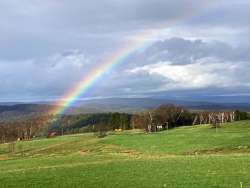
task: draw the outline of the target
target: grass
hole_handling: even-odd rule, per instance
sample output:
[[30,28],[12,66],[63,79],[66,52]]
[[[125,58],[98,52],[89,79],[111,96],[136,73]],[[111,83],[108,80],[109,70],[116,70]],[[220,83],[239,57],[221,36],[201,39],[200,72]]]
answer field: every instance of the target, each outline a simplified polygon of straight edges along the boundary
[[162,132],[151,134],[147,134],[137,131],[128,131],[117,134],[113,134],[101,139],[96,137],[92,134],[87,134],[71,135],[53,138],[22,142],[17,142],[14,153],[8,152],[8,144],[0,144],[0,187],[108,187],[171,187],[175,188],[188,187],[192,188],[209,187],[242,187],[250,187],[250,121],[242,121],[229,124],[225,124],[216,131],[208,126],[182,127]]
[[209,126],[182,127],[171,130],[148,135],[127,135],[111,136],[103,142],[111,144],[115,144],[136,149],[140,151],[155,154],[155,153],[159,154],[163,153],[174,154],[184,154],[188,152],[211,149],[219,149],[230,150],[233,152],[240,146],[245,146],[250,147],[250,121],[243,121],[241,122],[237,122],[233,124],[228,123],[217,129],[217,131]]

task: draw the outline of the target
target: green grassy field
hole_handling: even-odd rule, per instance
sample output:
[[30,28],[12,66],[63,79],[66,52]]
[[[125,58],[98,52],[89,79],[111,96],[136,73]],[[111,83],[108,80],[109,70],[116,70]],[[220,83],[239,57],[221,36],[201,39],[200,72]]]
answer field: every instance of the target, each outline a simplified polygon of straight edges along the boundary
[[209,126],[182,127],[162,132],[152,134],[148,134],[138,131],[125,131],[121,133],[111,134],[104,138],[98,138],[92,134],[71,135],[47,139],[43,139],[31,141],[19,142],[15,145],[15,152],[9,152],[9,144],[4,144],[0,145],[0,187],[105,187],[109,188],[114,187],[170,187],[168,188],[183,187],[197,188],[206,187],[223,187],[225,188],[250,187],[250,121],[243,121],[224,125],[216,131]]

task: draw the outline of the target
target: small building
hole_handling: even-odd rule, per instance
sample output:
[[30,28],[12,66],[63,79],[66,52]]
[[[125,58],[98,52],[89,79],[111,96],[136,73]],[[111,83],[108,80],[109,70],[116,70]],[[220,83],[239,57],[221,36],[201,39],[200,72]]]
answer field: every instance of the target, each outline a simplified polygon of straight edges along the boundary
[[57,136],[57,132],[51,132],[48,134],[48,138],[54,137]]

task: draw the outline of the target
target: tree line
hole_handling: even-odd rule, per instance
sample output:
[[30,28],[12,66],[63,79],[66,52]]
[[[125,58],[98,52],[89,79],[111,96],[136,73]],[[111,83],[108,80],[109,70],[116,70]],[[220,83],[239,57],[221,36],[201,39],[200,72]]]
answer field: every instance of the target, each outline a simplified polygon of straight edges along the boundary
[[[11,121],[0,121],[0,141],[1,143],[19,140],[29,140],[38,137],[48,137],[58,135],[81,133],[88,132],[105,132],[113,130],[143,129],[147,132],[153,132],[166,129],[169,129],[180,126],[191,125],[198,113],[191,112],[182,107],[173,105],[160,105],[158,108],[134,114],[122,113],[104,113],[88,114],[66,115],[48,115],[42,114],[37,116],[24,119],[20,119]],[[235,120],[241,120],[250,119],[249,113],[237,110],[235,112]]]
[[0,142],[3,143],[18,140],[16,139],[23,140],[29,140],[36,136],[42,136],[46,135],[46,128],[48,129],[50,121],[51,117],[53,116],[43,115],[39,115],[41,116],[37,116],[30,118],[21,118],[16,120],[8,121],[0,121]]

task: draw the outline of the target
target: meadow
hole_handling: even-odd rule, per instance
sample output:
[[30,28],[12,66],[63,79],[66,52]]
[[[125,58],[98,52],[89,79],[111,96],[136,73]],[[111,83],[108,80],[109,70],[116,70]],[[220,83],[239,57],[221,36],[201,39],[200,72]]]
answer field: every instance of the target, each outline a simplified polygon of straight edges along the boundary
[[0,144],[0,187],[102,187],[106,188],[117,187],[162,187],[179,188],[186,187],[191,188],[210,187],[231,188],[250,187],[250,121],[240,121],[238,122],[224,124],[217,130],[208,125],[198,126],[191,126],[181,127],[156,133],[148,134],[139,130],[135,130],[119,132],[112,132],[107,136],[103,138],[99,138],[92,133],[62,136],[53,138],[19,142],[15,144]]

